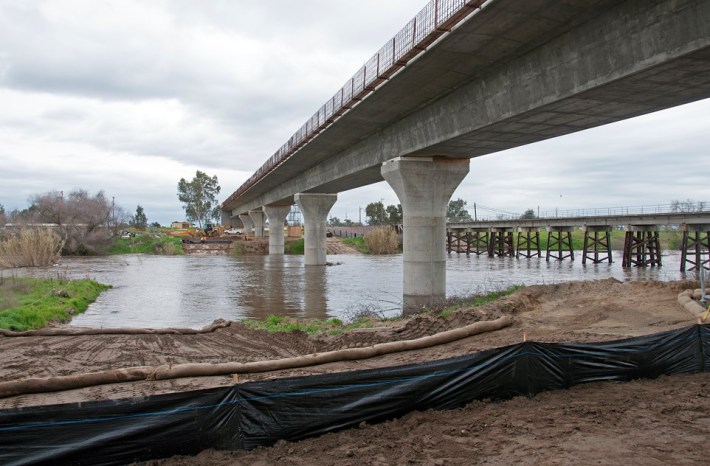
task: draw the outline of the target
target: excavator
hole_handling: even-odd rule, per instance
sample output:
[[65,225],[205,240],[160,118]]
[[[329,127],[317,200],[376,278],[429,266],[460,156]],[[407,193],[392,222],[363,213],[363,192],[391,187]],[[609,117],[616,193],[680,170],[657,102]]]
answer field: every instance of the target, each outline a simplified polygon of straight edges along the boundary
[[203,235],[204,238],[214,238],[222,236],[226,228],[225,226],[218,225],[216,226],[210,223],[206,223],[203,230],[204,234]]

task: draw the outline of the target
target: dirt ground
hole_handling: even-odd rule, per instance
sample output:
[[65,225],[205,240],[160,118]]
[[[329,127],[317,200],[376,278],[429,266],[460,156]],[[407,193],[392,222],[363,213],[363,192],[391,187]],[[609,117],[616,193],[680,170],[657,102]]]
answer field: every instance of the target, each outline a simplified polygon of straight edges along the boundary
[[[505,315],[514,316],[513,326],[423,350],[392,354],[365,360],[333,363],[320,366],[260,374],[115,384],[53,393],[17,396],[0,400],[0,408],[135,396],[228,385],[250,380],[381,367],[451,357],[528,340],[551,342],[603,341],[655,333],[692,325],[697,319],[676,302],[679,291],[697,287],[697,283],[622,282],[610,279],[528,287],[493,303],[459,311],[448,316],[419,316],[408,320],[383,322],[379,328],[334,336],[308,336],[302,333],[270,334],[234,324],[211,333],[196,335],[123,335],[0,337],[0,381],[70,374],[136,366],[193,362],[258,361],[414,338]],[[165,465],[208,464],[526,464],[621,464],[700,464],[710,429],[710,373],[617,384],[592,384],[499,403],[478,402],[456,411],[415,413],[387,423],[332,434],[292,444],[281,442],[273,447],[249,452],[204,452],[196,457],[168,459],[150,463]]]
[[707,444],[710,431],[710,374],[702,373],[623,383],[606,382],[575,386],[571,389],[542,393],[532,398],[520,397],[501,402],[475,402],[456,410],[415,412],[396,420],[333,433],[293,443],[282,441],[271,447],[245,452],[204,451],[193,457],[177,457],[146,462],[146,466],[226,465],[323,465],[353,466],[358,465],[515,465],[694,465],[707,464]]

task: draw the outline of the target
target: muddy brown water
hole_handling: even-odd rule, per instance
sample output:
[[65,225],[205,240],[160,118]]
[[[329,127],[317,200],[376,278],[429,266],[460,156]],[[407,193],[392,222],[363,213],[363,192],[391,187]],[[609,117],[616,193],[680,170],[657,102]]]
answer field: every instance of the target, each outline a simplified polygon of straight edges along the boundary
[[[202,327],[219,318],[237,320],[280,314],[309,319],[336,317],[347,320],[364,310],[373,311],[387,316],[400,313],[402,290],[402,256],[330,255],[327,259],[335,265],[324,267],[303,267],[303,256],[168,256],[122,255],[90,258],[63,258],[59,265],[54,267],[0,270],[2,276],[21,276],[89,278],[114,286],[99,297],[85,313],[73,319],[71,325],[96,328],[115,327]],[[622,268],[620,254],[615,254],[614,263],[582,266],[580,256],[575,261],[499,258],[451,253],[447,262],[447,296],[461,296],[503,289],[516,284],[550,284],[564,281],[615,278],[621,280],[658,280],[697,279],[695,272],[679,273],[679,253],[663,256],[664,266],[652,268]]]

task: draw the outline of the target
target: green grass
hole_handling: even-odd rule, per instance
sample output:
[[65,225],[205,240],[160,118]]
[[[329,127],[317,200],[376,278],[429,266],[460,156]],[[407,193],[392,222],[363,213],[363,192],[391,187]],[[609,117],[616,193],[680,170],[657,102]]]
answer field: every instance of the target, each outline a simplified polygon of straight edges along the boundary
[[333,318],[325,320],[311,320],[303,321],[285,316],[271,315],[263,320],[246,320],[242,323],[247,327],[253,329],[264,330],[270,333],[287,332],[287,333],[300,331],[309,334],[331,334],[335,335],[350,330],[372,326],[367,319],[359,319],[353,322],[345,323],[341,320],[337,318]]
[[508,296],[525,287],[524,285],[515,285],[511,287],[503,290],[495,291],[479,295],[474,295],[461,298],[455,297],[448,299],[444,309],[439,312],[439,316],[446,317],[463,308],[475,307],[487,304],[503,297]]
[[291,241],[286,241],[284,249],[286,254],[297,255],[304,255],[305,243],[303,238]]
[[71,320],[72,316],[84,312],[90,303],[94,302],[99,295],[111,287],[88,279],[76,280],[52,279],[22,278],[0,278],[0,328],[17,331],[21,331],[45,327],[52,322],[62,323]]
[[[404,320],[410,316],[383,317],[374,312],[365,312],[357,314],[349,323],[337,318],[333,318],[325,320],[301,320],[273,314],[262,320],[249,319],[242,322],[248,328],[267,331],[271,333],[300,331],[309,334],[325,334],[336,335],[357,329],[381,326],[382,322]],[[510,288],[481,295],[471,296],[464,298],[453,298],[447,301],[446,307],[438,312],[438,316],[445,317],[460,309],[478,306],[492,302],[502,297],[507,296],[524,287],[523,285],[517,285]]]
[[360,252],[364,254],[368,254],[369,250],[364,240],[363,236],[352,238],[343,238],[339,240],[345,245],[356,248]]
[[182,243],[182,239],[178,237],[155,235],[150,233],[138,232],[135,237],[127,238],[116,238],[110,250],[110,254],[130,254],[135,253],[169,255],[179,255],[183,254]]

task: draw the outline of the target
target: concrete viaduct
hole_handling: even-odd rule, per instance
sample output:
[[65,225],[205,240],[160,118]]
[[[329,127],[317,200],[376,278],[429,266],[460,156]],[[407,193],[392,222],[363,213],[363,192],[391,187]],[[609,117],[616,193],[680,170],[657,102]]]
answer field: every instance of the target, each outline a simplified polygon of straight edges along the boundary
[[[325,264],[325,226],[328,213],[338,197],[336,193],[385,180],[393,187],[404,209],[404,313],[445,299],[445,211],[451,195],[469,171],[469,159],[710,97],[710,0],[586,0],[582,2],[498,0],[433,0],[373,57],[221,206],[224,224],[254,223],[258,236],[266,214],[271,224],[282,224],[292,203],[298,203],[305,217],[305,265]],[[270,254],[283,254],[283,236],[274,228],[270,235]]]

